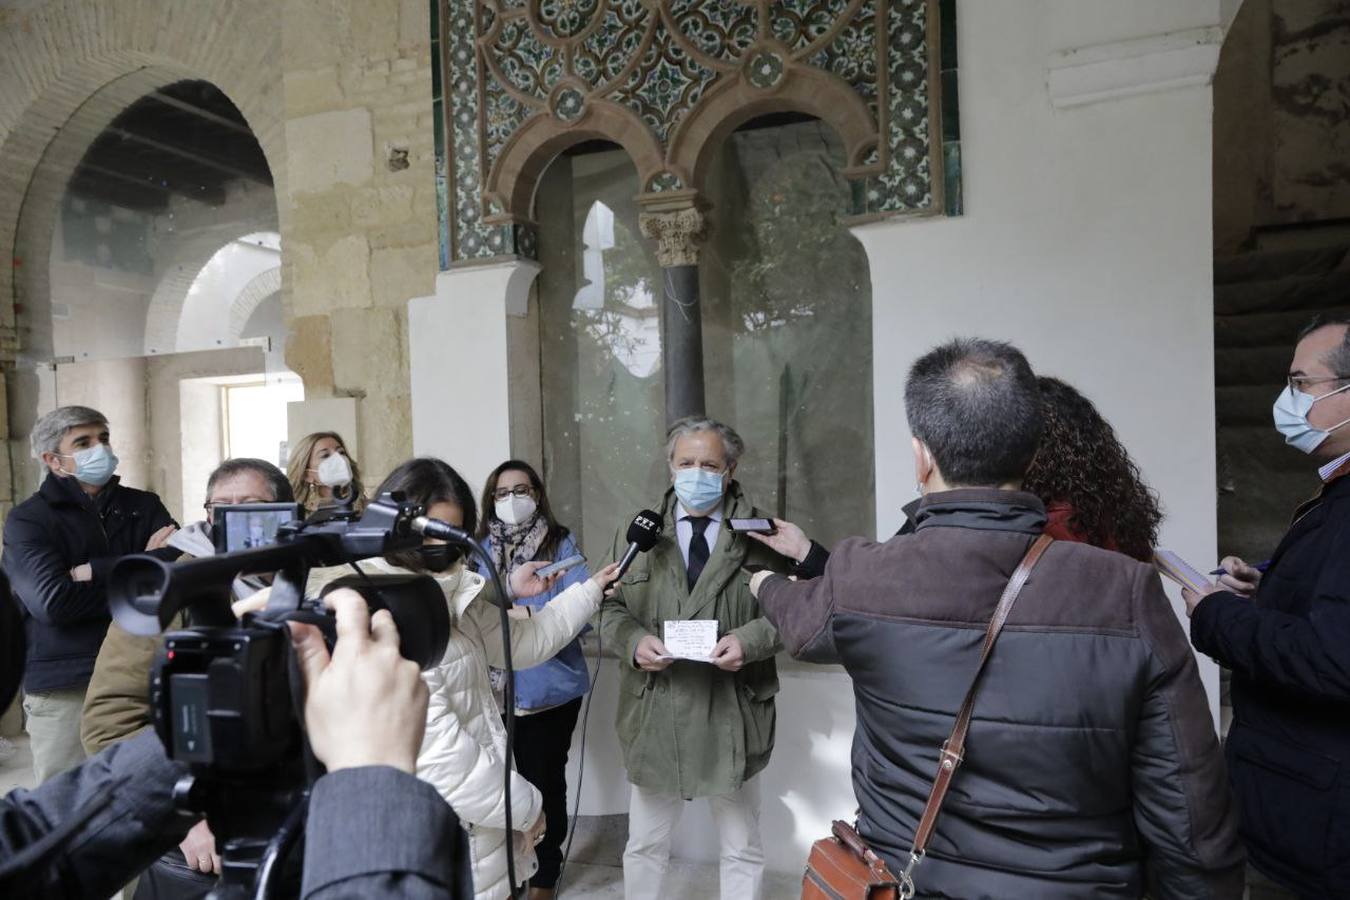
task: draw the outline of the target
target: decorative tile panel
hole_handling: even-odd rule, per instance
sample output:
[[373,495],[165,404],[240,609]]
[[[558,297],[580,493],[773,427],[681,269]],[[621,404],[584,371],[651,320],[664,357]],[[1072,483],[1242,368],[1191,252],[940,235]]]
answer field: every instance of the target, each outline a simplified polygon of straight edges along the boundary
[[439,67],[434,87],[437,116],[437,188],[441,216],[442,266],[505,255],[532,256],[535,239],[531,218],[534,182],[551,157],[569,144],[602,136],[625,146],[638,169],[644,204],[697,203],[705,151],[748,118],[765,112],[799,112],[820,117],[842,135],[848,155],[846,175],[854,182],[854,216],[960,214],[961,199],[954,0],[431,0]]

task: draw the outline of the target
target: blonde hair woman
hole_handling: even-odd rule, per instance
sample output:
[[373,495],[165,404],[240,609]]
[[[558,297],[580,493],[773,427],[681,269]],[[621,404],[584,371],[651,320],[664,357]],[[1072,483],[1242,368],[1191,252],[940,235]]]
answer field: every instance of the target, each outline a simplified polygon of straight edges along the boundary
[[358,464],[350,456],[341,436],[335,432],[316,432],[301,438],[290,452],[287,473],[297,502],[301,503],[307,513],[312,513],[321,506],[337,504],[354,497],[356,509],[361,510],[366,502]]

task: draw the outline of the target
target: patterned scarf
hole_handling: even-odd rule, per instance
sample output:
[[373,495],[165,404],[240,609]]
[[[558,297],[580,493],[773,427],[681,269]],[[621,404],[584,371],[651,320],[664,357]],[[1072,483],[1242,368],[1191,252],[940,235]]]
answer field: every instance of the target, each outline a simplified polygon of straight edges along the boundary
[[489,533],[492,540],[494,563],[505,579],[521,564],[535,559],[547,535],[549,526],[546,520],[537,512],[529,521],[518,525],[510,525],[495,518],[489,520]]

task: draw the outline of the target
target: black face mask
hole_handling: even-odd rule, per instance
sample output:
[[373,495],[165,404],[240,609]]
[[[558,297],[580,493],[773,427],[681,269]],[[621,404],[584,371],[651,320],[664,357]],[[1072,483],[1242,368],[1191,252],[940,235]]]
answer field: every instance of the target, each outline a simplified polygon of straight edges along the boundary
[[447,572],[463,558],[463,548],[452,544],[436,544],[434,545],[424,545],[421,549],[423,564],[429,571],[439,573]]

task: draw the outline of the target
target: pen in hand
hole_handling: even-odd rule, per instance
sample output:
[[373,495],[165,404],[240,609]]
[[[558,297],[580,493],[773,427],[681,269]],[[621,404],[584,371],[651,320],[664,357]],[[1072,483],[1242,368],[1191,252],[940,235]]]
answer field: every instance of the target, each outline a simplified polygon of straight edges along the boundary
[[[1270,567],[1272,560],[1267,560],[1252,564],[1252,568],[1264,574]],[[1209,575],[1229,575],[1226,569],[1220,567],[1210,572]]]

